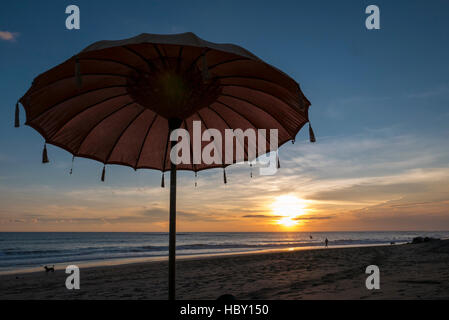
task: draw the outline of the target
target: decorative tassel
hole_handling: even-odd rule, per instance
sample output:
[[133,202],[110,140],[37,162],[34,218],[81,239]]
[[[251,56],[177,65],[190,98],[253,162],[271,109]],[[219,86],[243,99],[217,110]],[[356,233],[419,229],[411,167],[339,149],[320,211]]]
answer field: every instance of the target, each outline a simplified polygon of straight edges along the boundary
[[203,81],[207,81],[209,78],[208,68],[207,64],[206,53],[203,53],[202,58],[202,73]]
[[19,126],[20,128],[20,121],[19,117],[20,113],[19,108],[19,102],[17,102],[15,108],[15,122],[14,127],[18,128]]
[[195,187],[197,187],[197,172],[195,172]]
[[78,58],[76,58],[75,61],[75,75],[77,86],[80,88],[82,85],[82,80],[81,75],[80,64]]
[[227,180],[225,168],[223,168],[223,174],[224,184],[227,184]]
[[295,139],[294,139],[291,141],[294,146],[295,143]]
[[105,164],[102,171],[101,180],[103,183],[105,180]]
[[253,168],[252,170],[253,167],[251,162],[250,165],[250,178],[253,178]]
[[44,147],[42,155],[42,163],[44,164],[49,162],[47,151],[46,144],[45,142]]
[[165,188],[165,184],[164,173],[162,173],[161,184],[161,188]]
[[70,174],[71,176],[73,172],[73,168],[75,156],[73,156],[72,159],[71,167],[69,175]]
[[280,169],[280,161],[278,153],[277,156],[277,169]]
[[309,135],[310,141],[311,143],[315,143],[316,142],[315,135],[311,126],[310,121],[309,124]]

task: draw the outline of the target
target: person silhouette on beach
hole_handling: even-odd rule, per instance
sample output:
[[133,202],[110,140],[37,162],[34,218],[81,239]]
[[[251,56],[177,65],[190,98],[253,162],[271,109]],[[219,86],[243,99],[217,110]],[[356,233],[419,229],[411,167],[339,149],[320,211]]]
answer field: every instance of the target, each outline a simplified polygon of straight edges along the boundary
[[327,238],[325,240],[325,247],[328,247],[328,242],[329,242]]

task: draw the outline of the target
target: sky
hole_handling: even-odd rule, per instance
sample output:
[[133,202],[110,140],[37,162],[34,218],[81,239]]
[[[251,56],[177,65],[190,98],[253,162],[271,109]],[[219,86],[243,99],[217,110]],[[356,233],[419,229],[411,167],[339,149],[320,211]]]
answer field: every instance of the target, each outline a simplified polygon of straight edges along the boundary
[[[2,1],[0,15],[0,231],[168,231],[168,188],[160,188],[160,172],[109,165],[106,182],[100,182],[102,164],[92,160],[77,158],[70,176],[71,155],[55,146],[48,146],[49,164],[40,163],[44,139],[30,127],[14,128],[14,109],[16,101],[27,91],[35,77],[72,56],[95,41],[127,38],[144,32],[165,34],[193,32],[202,38],[216,43],[234,43],[244,47],[296,80],[311,103],[310,116],[318,143],[310,144],[305,129],[299,133],[294,144],[286,144],[280,148],[281,170],[274,176],[250,176],[249,165],[237,165],[227,168],[228,183],[223,185],[221,170],[201,171],[195,188],[193,172],[181,172],[178,179],[178,231],[307,231],[406,230],[449,230],[449,25],[447,0],[415,1],[332,1],[249,1],[161,1]],[[80,6],[81,30],[67,30],[65,8],[72,4]],[[367,30],[365,8],[373,3],[380,8],[380,30]],[[25,116],[21,108],[22,123]]]

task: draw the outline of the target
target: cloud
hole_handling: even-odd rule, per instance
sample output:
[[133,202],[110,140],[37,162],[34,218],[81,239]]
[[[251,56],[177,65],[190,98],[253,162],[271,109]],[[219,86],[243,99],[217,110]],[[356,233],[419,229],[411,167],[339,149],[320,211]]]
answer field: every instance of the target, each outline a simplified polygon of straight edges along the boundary
[[12,32],[6,31],[0,31],[0,38],[1,40],[10,41],[14,41],[18,37],[19,33]]
[[407,97],[410,98],[424,99],[438,96],[445,95],[447,96],[449,93],[449,83],[443,83],[434,87],[420,92],[416,92],[408,94]]
[[[194,187],[192,172],[179,172],[178,189],[178,218],[180,229],[187,231],[277,231],[270,220],[281,218],[273,214],[272,205],[278,196],[288,194],[304,199],[306,207],[302,216],[298,216],[302,230],[361,230],[386,229],[449,228],[448,194],[449,168],[449,149],[444,147],[449,137],[449,132],[434,136],[397,134],[394,129],[387,128],[380,130],[369,130],[352,136],[322,137],[315,145],[299,141],[295,145],[287,144],[280,151],[282,169],[275,176],[257,176],[257,166],[253,168],[254,176],[251,180],[249,165],[235,165],[227,169],[228,184],[223,185],[222,170],[216,169],[199,172],[198,187]],[[7,230],[14,219],[26,219],[22,224],[40,223],[43,229],[54,221],[65,221],[70,224],[89,225],[92,230],[126,230],[167,231],[169,194],[168,189],[160,189],[158,175],[157,180],[149,179],[149,185],[133,188],[134,182],[127,184],[91,185],[87,183],[77,188],[68,184],[64,188],[46,187],[41,184],[13,187],[6,184],[0,185],[0,225],[3,221],[2,230]],[[63,228],[62,222],[54,230]]]
[[283,218],[283,216],[273,215],[245,215],[241,217],[245,218]]
[[391,97],[381,96],[383,97],[377,96],[348,96],[350,97],[345,97],[338,99],[332,100],[328,105],[324,107],[324,115],[331,119],[338,120],[342,120],[346,117],[347,109],[352,107],[356,107],[360,105],[372,104],[376,104],[383,103],[392,99]]
[[300,216],[292,219],[293,220],[301,221],[318,220],[327,220],[332,219],[335,217],[333,216]]

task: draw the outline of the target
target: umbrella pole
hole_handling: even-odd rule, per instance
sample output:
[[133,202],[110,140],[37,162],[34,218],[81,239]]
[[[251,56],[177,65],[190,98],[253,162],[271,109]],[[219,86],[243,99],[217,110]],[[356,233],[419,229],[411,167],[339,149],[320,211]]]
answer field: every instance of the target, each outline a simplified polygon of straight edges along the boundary
[[175,300],[175,270],[176,248],[176,164],[171,162],[170,181],[170,205],[169,228],[169,291],[169,300]]

